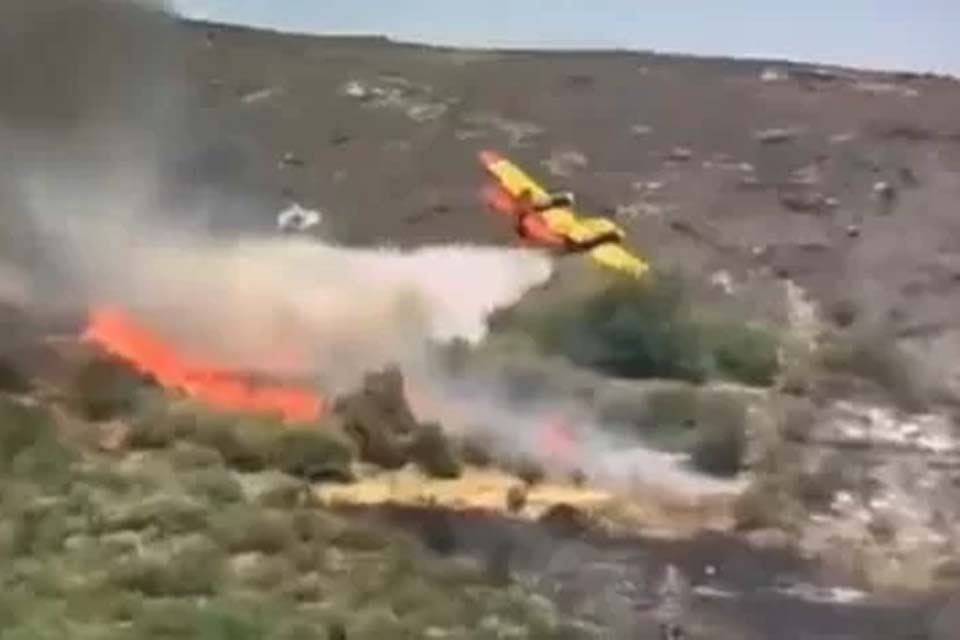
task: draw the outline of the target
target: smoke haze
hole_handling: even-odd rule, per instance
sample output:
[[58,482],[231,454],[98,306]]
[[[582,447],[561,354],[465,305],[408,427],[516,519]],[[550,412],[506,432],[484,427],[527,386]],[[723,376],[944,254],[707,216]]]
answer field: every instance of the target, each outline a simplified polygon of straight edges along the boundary
[[[217,238],[192,222],[197,214],[164,206],[169,191],[178,189],[175,170],[198,125],[183,112],[181,97],[185,90],[175,22],[162,3],[97,0],[9,0],[0,7],[0,81],[14,90],[0,98],[0,145],[6,156],[0,175],[0,203],[7,221],[0,235],[0,295],[4,302],[73,310],[77,315],[96,305],[116,306],[185,353],[230,368],[314,379],[327,394],[355,386],[364,372],[398,362],[420,394],[441,398],[439,418],[485,425],[501,450],[526,452],[562,469],[574,466],[618,484],[626,483],[639,462],[661,478],[671,464],[643,449],[602,436],[587,407],[552,399],[513,408],[488,380],[452,384],[429,362],[430,345],[459,337],[473,343],[484,337],[488,314],[511,304],[552,276],[552,261],[536,251],[460,246],[431,247],[409,252],[380,249],[352,249],[289,237]],[[556,462],[545,449],[541,428],[561,415],[577,423],[577,459]]]

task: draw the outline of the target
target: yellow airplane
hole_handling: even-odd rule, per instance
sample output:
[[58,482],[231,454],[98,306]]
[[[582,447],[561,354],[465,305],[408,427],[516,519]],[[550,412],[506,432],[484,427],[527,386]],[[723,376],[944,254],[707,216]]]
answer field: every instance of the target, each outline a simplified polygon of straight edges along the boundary
[[498,186],[485,192],[485,199],[492,208],[513,218],[518,235],[525,240],[541,245],[557,249],[565,253],[587,253],[594,262],[603,267],[638,278],[646,277],[651,266],[625,249],[622,244],[626,233],[610,219],[599,217],[580,217],[573,212],[573,194],[548,192],[512,162],[493,151],[482,151],[479,155],[481,163],[495,180]]

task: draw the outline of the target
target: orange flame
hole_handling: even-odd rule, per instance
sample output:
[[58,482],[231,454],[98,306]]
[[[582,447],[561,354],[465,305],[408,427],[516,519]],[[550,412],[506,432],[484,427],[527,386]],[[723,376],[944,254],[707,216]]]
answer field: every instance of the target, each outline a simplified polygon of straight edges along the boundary
[[311,421],[320,417],[326,410],[324,400],[317,394],[306,388],[255,384],[239,375],[226,372],[211,365],[188,359],[116,308],[98,308],[91,312],[83,339],[96,344],[109,353],[122,359],[135,369],[154,378],[164,388],[181,391],[218,410],[263,414],[278,414],[286,421]]
[[565,418],[558,416],[542,424],[539,434],[540,445],[545,453],[555,461],[561,464],[571,464],[577,452],[577,448],[573,433]]

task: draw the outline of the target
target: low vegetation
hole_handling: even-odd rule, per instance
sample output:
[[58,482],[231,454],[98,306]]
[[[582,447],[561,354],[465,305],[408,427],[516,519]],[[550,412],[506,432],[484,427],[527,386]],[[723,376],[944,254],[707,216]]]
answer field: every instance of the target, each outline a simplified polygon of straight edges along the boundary
[[828,371],[852,375],[874,383],[888,398],[907,411],[922,411],[928,406],[929,398],[920,376],[920,368],[889,332],[881,328],[854,326],[831,336],[820,355],[820,363]]
[[[586,637],[575,628],[565,631],[559,615],[515,586],[507,588],[491,580],[483,567],[453,566],[420,554],[413,540],[390,530],[374,529],[324,511],[304,496],[304,477],[348,460],[352,448],[332,436],[209,415],[183,406],[149,412],[132,421],[125,446],[104,451],[63,440],[61,425],[45,410],[0,397],[0,627],[4,638],[272,638],[295,639],[345,637],[356,639],[422,637],[426,631],[443,638],[497,638],[513,628],[530,638]],[[449,475],[455,467],[435,428],[428,428],[416,447],[437,473]]]
[[718,476],[734,476],[742,469],[747,446],[747,401],[736,391],[711,390],[683,383],[665,383],[651,388],[625,388],[602,395],[598,400],[599,417],[603,422],[640,438],[649,445],[668,451],[683,452],[690,455],[692,465],[698,470]]
[[500,315],[496,328],[501,333],[517,333],[528,336],[544,354],[563,355],[577,365],[617,377],[638,379],[657,378],[673,379],[699,383],[711,378],[729,379],[749,385],[764,386],[772,384],[778,371],[778,338],[767,329],[736,322],[700,318],[694,310],[679,277],[663,274],[650,284],[618,279],[599,289],[539,304],[522,305]]

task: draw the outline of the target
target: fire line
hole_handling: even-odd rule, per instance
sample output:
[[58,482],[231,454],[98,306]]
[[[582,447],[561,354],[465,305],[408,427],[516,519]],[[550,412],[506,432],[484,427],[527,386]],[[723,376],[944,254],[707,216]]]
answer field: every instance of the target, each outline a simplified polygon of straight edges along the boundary
[[274,384],[256,383],[207,363],[196,361],[182,355],[173,347],[135,322],[131,317],[116,308],[102,307],[91,310],[83,340],[96,344],[110,354],[123,360],[136,370],[153,378],[164,388],[182,392],[217,410],[255,414],[278,414],[287,422],[308,422],[320,418],[326,411],[324,399],[318,394],[307,388]]

